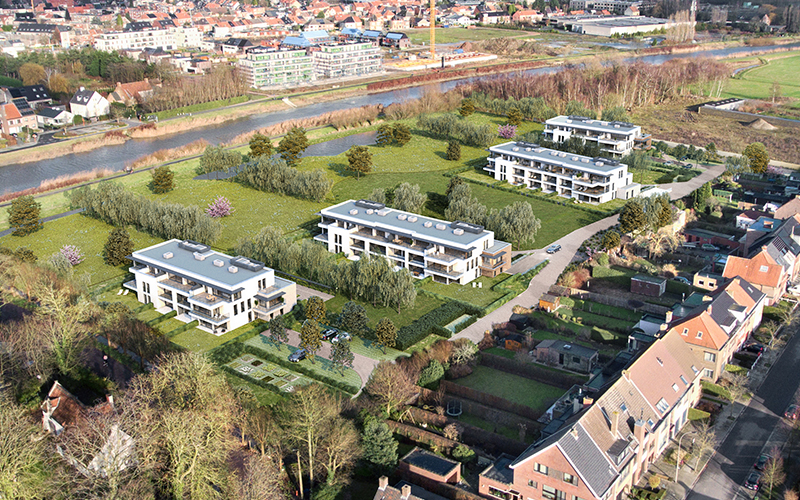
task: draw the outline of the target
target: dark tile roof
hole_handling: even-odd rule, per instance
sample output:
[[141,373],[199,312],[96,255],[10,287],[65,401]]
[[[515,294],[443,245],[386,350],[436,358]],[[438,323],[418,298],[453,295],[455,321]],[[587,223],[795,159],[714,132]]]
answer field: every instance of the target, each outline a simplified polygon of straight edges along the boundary
[[90,90],[78,90],[71,99],[69,103],[75,104],[86,105],[89,101],[94,93],[94,91]]
[[515,458],[506,454],[502,454],[495,462],[484,470],[480,475],[484,477],[504,484],[511,485],[513,484],[513,470],[509,467],[515,460]]
[[579,422],[560,438],[558,443],[563,452],[567,456],[586,484],[600,498],[617,476],[617,472],[607,458]]
[[416,447],[400,460],[402,461],[443,477],[450,475],[455,469],[460,467],[460,463],[434,454]]
[[576,344],[554,339],[545,339],[536,346],[537,348],[547,348],[552,349],[558,352],[586,358],[590,358],[598,353],[596,350]]
[[33,86],[14,87],[8,88],[12,98],[24,98],[29,102],[34,102],[51,99],[47,90],[43,85],[31,85]]
[[56,108],[46,107],[39,109],[38,114],[42,116],[54,119],[58,117],[62,113],[66,111]]

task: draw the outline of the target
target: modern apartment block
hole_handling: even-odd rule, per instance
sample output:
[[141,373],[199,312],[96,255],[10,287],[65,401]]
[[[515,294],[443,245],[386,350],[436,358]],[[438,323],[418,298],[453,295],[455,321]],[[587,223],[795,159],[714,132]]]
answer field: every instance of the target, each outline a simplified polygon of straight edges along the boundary
[[133,264],[129,269],[136,278],[124,284],[125,288],[135,291],[140,302],[153,304],[159,312],[177,311],[176,319],[186,322],[198,320],[199,328],[219,336],[257,319],[267,320],[289,312],[296,303],[296,283],[276,277],[274,271],[260,263],[241,256],[233,257],[211,250],[209,246],[188,240],[182,241],[173,239],[132,253],[129,257]]
[[559,116],[546,120],[544,134],[547,139],[556,142],[563,142],[573,137],[581,138],[585,142],[594,142],[604,151],[616,157],[620,157],[626,155],[632,151],[636,142],[649,140],[649,135],[643,136],[640,127],[629,123],[613,121],[609,122],[578,116]]
[[277,85],[291,85],[314,80],[313,59],[306,49],[278,49],[262,47],[257,47],[247,50],[244,58],[240,59],[237,63],[250,87],[255,88]]
[[466,284],[481,276],[494,276],[507,270],[511,264],[511,244],[494,239],[493,231],[486,230],[481,226],[458,221],[448,222],[385,207],[385,205],[367,200],[348,200],[320,211],[321,221],[318,225],[323,231],[313,239],[327,245],[329,252],[343,253],[350,258],[365,255],[384,257],[398,268],[405,268],[418,278],[430,276],[435,282]]
[[314,72],[317,78],[335,78],[365,75],[380,72],[383,68],[381,49],[376,42],[368,41],[345,41],[336,43],[327,43],[312,48],[314,64]]
[[173,50],[185,47],[200,47],[202,40],[202,34],[197,28],[189,27],[172,27],[167,29],[151,28],[104,33],[100,34],[95,38],[94,49],[109,52],[128,49],[161,48],[165,50]]
[[626,199],[636,197],[642,189],[640,185],[632,182],[633,175],[629,173],[625,164],[604,158],[592,158],[544,148],[534,144],[519,141],[501,144],[489,148],[488,165],[483,169],[493,174],[496,180],[506,180],[514,185],[522,185],[532,189],[539,189],[546,193],[556,192],[561,196],[588,203],[602,203],[618,198]]

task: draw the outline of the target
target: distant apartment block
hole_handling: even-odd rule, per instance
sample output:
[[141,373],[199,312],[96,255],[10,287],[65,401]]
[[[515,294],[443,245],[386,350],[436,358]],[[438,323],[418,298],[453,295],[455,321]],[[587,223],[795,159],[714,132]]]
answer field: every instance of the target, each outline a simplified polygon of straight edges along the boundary
[[563,142],[573,137],[577,137],[586,142],[596,143],[603,151],[609,153],[615,157],[620,157],[626,155],[632,151],[637,140],[646,140],[650,137],[642,135],[641,127],[629,123],[612,121],[612,122],[598,120],[576,116],[559,116],[546,120],[544,134],[547,139],[558,143]]
[[165,50],[174,50],[185,47],[200,47],[202,39],[202,33],[196,28],[172,27],[167,29],[149,28],[137,30],[111,32],[98,35],[94,42],[94,49],[110,52],[119,50],[153,48],[161,48]]
[[314,68],[314,72],[317,78],[334,78],[366,75],[382,71],[383,67],[381,50],[376,43],[369,41],[345,41],[347,42],[323,44],[312,49]]
[[541,147],[535,144],[523,142],[509,142],[489,148],[488,164],[484,169],[492,174],[496,180],[505,180],[514,185],[521,185],[533,189],[539,189],[546,193],[554,193],[583,202],[598,204],[619,198],[628,199],[637,196],[641,189],[640,185],[632,182],[632,174],[628,172],[626,165],[614,160],[581,156]]
[[152,303],[159,312],[166,313],[174,309],[178,314],[175,318],[186,323],[197,320],[201,329],[216,335],[220,335],[257,319],[268,320],[291,311],[296,302],[296,283],[276,277],[274,271],[261,263],[240,256],[233,257],[211,250],[209,246],[187,240],[183,241],[173,239],[132,253],[129,258],[132,262],[130,269],[136,279],[125,283],[124,287],[136,292],[138,300],[143,303]]
[[494,276],[507,270],[511,264],[511,244],[494,239],[494,233],[481,226],[458,221],[449,222],[389,208],[382,204],[366,200],[349,200],[321,210],[321,221],[318,225],[323,231],[313,239],[327,245],[329,252],[344,253],[349,259],[366,255],[383,257],[398,268],[405,268],[418,278],[430,276],[435,282],[466,284],[481,276]]
[[255,88],[277,85],[295,84],[314,80],[313,59],[306,49],[279,49],[258,47],[247,50],[244,58],[238,61],[238,65],[250,87]]

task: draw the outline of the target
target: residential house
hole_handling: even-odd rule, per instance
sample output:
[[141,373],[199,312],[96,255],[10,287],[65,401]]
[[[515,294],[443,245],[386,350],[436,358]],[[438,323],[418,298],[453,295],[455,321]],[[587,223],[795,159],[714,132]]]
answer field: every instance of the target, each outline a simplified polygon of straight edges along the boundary
[[109,103],[121,103],[128,107],[132,107],[142,103],[153,94],[153,88],[148,78],[145,78],[143,81],[124,83],[117,82],[114,91],[108,97]]
[[510,500],[572,499],[603,500],[623,498],[657,459],[688,420],[688,410],[698,401],[700,393],[698,361],[678,334],[671,333],[657,339],[631,363],[600,397],[588,405],[577,405],[577,413],[567,419],[563,425],[553,433],[535,443],[517,457],[503,455],[479,475],[479,492],[483,497]]
[[96,91],[86,89],[82,86],[70,100],[70,110],[73,115],[78,115],[84,118],[96,118],[108,115],[110,111],[110,105],[108,100]]
[[516,23],[524,23],[531,24],[536,23],[542,21],[543,15],[535,10],[522,10],[522,9],[514,12],[512,16],[512,20]]
[[138,300],[143,303],[153,303],[157,311],[164,313],[176,311],[178,320],[187,323],[197,320],[201,329],[216,335],[220,335],[258,319],[266,321],[289,312],[297,304],[296,283],[275,276],[275,272],[261,263],[241,256],[233,257],[211,250],[210,246],[187,240],[182,241],[174,239],[135,251],[128,257],[133,263],[129,269],[135,279],[125,283],[124,287],[136,292]]
[[582,373],[590,373],[596,365],[598,361],[598,351],[577,344],[567,343],[561,340],[551,339],[545,339],[535,346],[535,356],[537,361],[544,364]]
[[758,228],[761,219],[754,224],[744,237],[748,240],[743,255],[751,257],[765,248],[773,259],[784,267],[788,274],[788,279],[793,282],[797,277],[800,270],[800,214],[796,214],[769,228]]
[[767,296],[767,307],[778,303],[786,290],[789,279],[789,269],[785,268],[772,257],[766,247],[749,258],[733,256],[728,256],[722,275],[727,279],[740,277],[744,279]]
[[14,87],[3,88],[10,94],[11,99],[25,99],[30,107],[35,110],[42,106],[50,105],[51,98],[46,88],[42,85],[30,85],[32,86]]
[[544,136],[551,141],[559,143],[566,141],[572,137],[580,138],[585,142],[595,143],[605,152],[617,158],[628,155],[634,148],[635,140],[643,137],[641,127],[628,122],[606,121],[577,116],[558,116],[545,121]]
[[737,352],[748,337],[760,324],[767,296],[741,277],[735,277],[711,294],[699,297],[700,303],[686,311],[684,307],[674,314],[676,318],[670,323],[669,332],[675,332],[682,338],[696,356],[701,364],[703,378],[716,381],[735,352]]
[[[47,396],[41,405],[43,430],[54,435],[60,435],[68,426],[77,425],[82,425],[82,420],[86,419],[90,409],[73,395],[56,380],[49,391]],[[106,402],[94,407],[92,411],[100,413],[107,413],[113,411],[114,407],[113,396],[108,395]]]
[[239,60],[237,64],[249,86],[253,88],[258,88],[279,85],[295,85],[315,80],[313,69],[313,59],[306,49],[276,49],[261,47],[256,47],[246,51],[245,57]]
[[388,32],[382,41],[382,45],[400,49],[405,49],[410,48],[411,44],[410,38],[404,33],[394,32]]
[[736,229],[748,230],[760,217],[770,217],[770,214],[761,211],[751,210],[744,210],[736,215]]
[[398,471],[403,477],[408,478],[413,481],[422,478],[441,483],[445,483],[458,484],[461,479],[461,463],[429,452],[418,447],[415,447],[401,458],[398,464]]
[[[716,290],[719,286],[725,282],[725,279],[722,275],[701,271],[694,274],[692,285],[696,288],[705,289],[703,290],[712,291]],[[728,259],[732,258],[729,255]]]
[[[392,17],[389,21],[389,29],[393,31],[404,30],[410,29],[410,23],[411,19],[406,16],[398,16],[400,15]],[[405,48],[404,46],[400,48]],[[410,46],[410,39],[409,44]]]
[[662,277],[638,274],[631,278],[630,292],[650,296],[658,297],[664,294],[666,290],[667,279]]
[[[405,482],[398,483],[399,488],[395,487],[389,486],[387,477],[382,475],[379,479],[379,483],[378,488],[372,500],[423,500],[423,498],[412,493],[412,485]],[[430,496],[426,495],[425,498],[431,498]]]
[[63,107],[44,107],[39,110],[36,116],[38,124],[41,127],[47,126],[58,127],[68,125],[73,123],[73,114],[69,112]]
[[23,117],[13,102],[8,102],[0,104],[0,123],[2,127],[2,133],[6,135],[16,134],[22,132],[23,128],[22,121]]
[[[783,220],[787,219],[795,215],[800,213],[800,196],[795,195],[792,199],[782,205],[776,210],[772,216],[776,219]],[[797,172],[791,175],[796,176]]]
[[224,42],[220,46],[223,53],[228,55],[232,54],[243,53],[248,49],[253,47],[254,45],[251,41],[246,39],[240,38],[230,38]]
[[741,242],[736,240],[735,236],[710,230],[695,228],[683,230],[686,241],[695,243],[699,246],[703,244],[711,244],[724,249],[736,250],[741,246]]
[[481,226],[458,221],[450,222],[388,208],[384,204],[365,200],[348,200],[320,211],[321,220],[318,225],[323,231],[313,239],[325,244],[331,253],[343,253],[350,258],[360,257],[365,254],[386,257],[395,267],[408,269],[414,276],[421,278],[429,276],[436,282],[466,284],[483,275],[506,271],[510,266],[511,244],[494,239],[494,233]]

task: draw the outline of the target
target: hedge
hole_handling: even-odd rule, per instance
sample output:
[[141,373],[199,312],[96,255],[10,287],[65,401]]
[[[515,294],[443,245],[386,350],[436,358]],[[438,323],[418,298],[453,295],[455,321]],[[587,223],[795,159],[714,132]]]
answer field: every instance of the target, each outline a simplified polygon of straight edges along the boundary
[[155,305],[151,302],[149,303],[143,304],[133,309],[134,314],[138,314],[148,309],[153,309]]
[[179,327],[169,332],[165,333],[166,338],[171,338],[180,334],[199,325],[199,320],[194,320]]
[[422,443],[431,446],[437,446],[441,450],[445,450],[449,453],[461,443],[446,438],[435,433],[397,422],[387,419],[386,423],[394,433],[399,434],[417,443]]
[[478,314],[480,309],[466,303],[454,300],[450,300],[422,316],[410,324],[403,327],[397,333],[396,345],[398,349],[404,350],[423,339],[427,336],[432,333],[445,338],[451,338],[452,332],[443,326],[453,321],[465,313],[470,314]]
[[154,326],[162,322],[177,316],[177,311],[173,310],[165,314],[150,320],[145,323],[149,326]]
[[565,389],[569,389],[574,385],[583,385],[587,378],[565,372],[553,370],[548,368],[531,363],[526,363],[496,355],[483,351],[480,358],[480,364],[495,369],[508,373],[537,381],[549,385]]
[[729,391],[725,388],[719,385],[703,380],[701,380],[701,385],[703,393],[723,398],[725,400],[730,401],[730,395]]
[[440,383],[440,387],[444,387],[446,393],[466,398],[525,418],[536,421],[544,413],[528,406],[515,403],[503,398],[451,382],[445,380]]
[[691,421],[703,420],[708,419],[711,415],[710,413],[705,411],[694,408],[689,408],[688,413],[688,419]]

